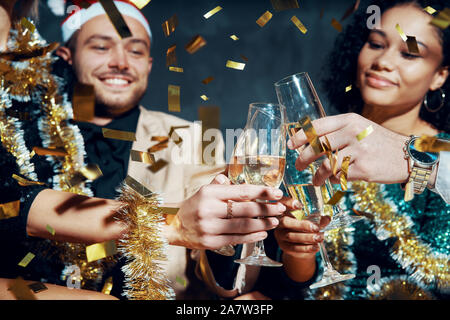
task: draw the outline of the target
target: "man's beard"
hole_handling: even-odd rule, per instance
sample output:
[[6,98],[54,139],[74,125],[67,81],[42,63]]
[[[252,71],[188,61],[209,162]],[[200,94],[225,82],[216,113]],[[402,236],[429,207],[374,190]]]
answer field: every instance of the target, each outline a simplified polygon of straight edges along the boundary
[[124,113],[132,109],[138,105],[146,90],[142,90],[142,92],[133,92],[127,100],[116,99],[100,94],[96,95],[96,105],[95,114],[98,116],[119,116]]

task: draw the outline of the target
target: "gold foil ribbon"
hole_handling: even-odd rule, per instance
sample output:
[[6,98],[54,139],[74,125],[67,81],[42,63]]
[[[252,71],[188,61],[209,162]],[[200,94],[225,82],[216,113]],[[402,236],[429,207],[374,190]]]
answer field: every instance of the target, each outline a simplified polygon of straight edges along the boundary
[[11,280],[11,282],[7,285],[9,285],[8,290],[10,290],[16,298],[18,300],[37,300],[36,296],[34,294],[27,284],[26,283],[21,277],[16,278],[18,279]]
[[55,234],[55,229],[48,224],[46,225],[46,229],[53,237]]
[[272,17],[273,16],[271,12],[270,11],[266,11],[263,15],[258,18],[256,22],[260,27],[264,27],[267,23]]
[[177,60],[176,51],[176,45],[172,45],[174,46],[169,47],[166,53],[166,67],[178,65],[177,64]]
[[13,173],[12,178],[16,180],[20,186],[25,186],[40,185],[44,185],[46,184],[42,182],[38,182],[25,179]]
[[436,137],[424,135],[420,137],[414,142],[414,146],[418,151],[423,152],[433,152],[435,153],[443,151],[450,151],[450,141],[448,140],[439,139]]
[[168,110],[171,112],[179,112],[181,111],[180,102],[180,86],[172,85],[168,85]]
[[0,204],[0,220],[2,219],[6,219],[10,218],[19,216],[20,206],[20,200],[16,200],[16,201],[9,202]]
[[341,188],[343,191],[347,191],[347,180],[348,170],[351,158],[350,156],[346,156],[343,160],[341,166],[341,171],[340,182]]
[[320,140],[312,124],[311,119],[308,117],[310,116],[306,116],[299,120],[300,127],[303,129],[309,143],[313,149],[316,155],[321,153],[324,151]]
[[154,155],[150,153],[146,152],[139,151],[135,150],[131,150],[130,154],[131,158],[131,160],[148,164],[153,164],[155,161]]
[[186,44],[185,49],[188,53],[193,54],[206,45],[207,42],[206,41],[202,36],[198,35],[196,35]]
[[373,131],[374,130],[372,125],[369,125],[368,127],[361,132],[356,136],[357,140],[360,141],[372,133]]
[[131,176],[127,175],[128,176],[124,179],[124,183],[128,185],[131,188],[142,196],[145,197],[151,197],[153,194],[153,192],[151,191],[143,185],[133,178]]
[[100,3],[104,9],[108,17],[121,38],[125,38],[133,36],[124,19],[122,15],[112,0],[99,0]]
[[153,172],[154,173],[158,172],[160,170],[165,167],[168,163],[167,161],[163,159],[159,159],[156,163],[149,167],[149,170]]
[[226,64],[226,67],[238,70],[244,70],[245,66],[245,64],[244,63],[240,63],[230,60],[228,60]]
[[25,268],[26,267],[27,267],[30,262],[34,259],[35,255],[33,253],[29,252],[28,252],[24,258],[18,263],[18,265]]
[[403,30],[402,29],[399,24],[395,24],[397,25],[395,27],[400,36],[405,43],[407,41],[407,37]]
[[222,7],[218,6],[216,7],[205,14],[204,17],[206,19],[208,19],[215,14],[221,10],[222,10]]
[[101,292],[104,294],[110,295],[111,291],[113,287],[113,284],[112,277],[110,277],[106,280]]
[[101,170],[97,164],[87,164],[86,166],[82,168],[75,172],[75,173],[71,178],[66,181],[70,188],[72,188],[87,180],[89,180],[93,181],[97,179],[103,175]]
[[208,77],[202,80],[202,83],[206,85],[215,79],[213,78],[215,77],[209,76],[211,77]]
[[331,198],[326,204],[329,205],[335,206],[342,198],[346,193],[345,191],[337,190],[333,195]]
[[166,37],[167,37],[172,33],[173,33],[178,25],[178,19],[176,14],[175,13],[172,17],[165,21],[162,25],[163,31]]
[[33,152],[38,155],[41,156],[49,155],[54,156],[66,156],[68,155],[67,151],[63,148],[53,147],[43,148],[45,147],[33,147]]
[[151,0],[130,0],[134,5],[140,9],[144,8]]
[[119,140],[130,141],[136,141],[135,133],[133,132],[124,131],[111,129],[106,128],[102,128],[102,132],[104,137],[107,138]]
[[86,253],[87,261],[90,262],[105,258],[106,257],[114,255],[117,253],[117,249],[116,245],[115,240],[109,240],[111,241],[107,241],[87,246],[86,247]]
[[271,0],[271,3],[275,11],[277,11],[277,12],[286,10],[299,8],[298,1],[296,0]]
[[291,20],[298,29],[304,34],[306,34],[307,30],[307,29],[298,18],[294,15],[291,19]]
[[183,68],[170,66],[169,69],[169,71],[178,72],[178,73],[182,73],[184,72]]
[[336,29],[338,32],[342,32],[343,27],[342,26],[334,17],[331,22],[332,27]]
[[77,121],[88,122],[94,118],[95,108],[95,93],[93,85],[88,85],[77,82],[74,87],[72,104],[73,108],[73,112],[74,120]]

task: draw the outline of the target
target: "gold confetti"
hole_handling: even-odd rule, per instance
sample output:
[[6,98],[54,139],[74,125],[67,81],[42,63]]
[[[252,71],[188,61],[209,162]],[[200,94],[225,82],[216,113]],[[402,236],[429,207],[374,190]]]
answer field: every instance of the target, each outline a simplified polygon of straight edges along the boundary
[[202,100],[206,101],[210,99],[205,95],[202,95],[200,96]]
[[179,283],[185,287],[187,286],[187,282],[186,279],[179,276],[176,277],[176,282],[178,282]]
[[168,147],[168,143],[169,137],[161,137],[157,136],[156,138],[155,136],[151,138],[151,141],[158,141],[159,143],[154,145],[148,149],[149,154],[150,153],[153,153],[164,149]]
[[33,259],[36,256],[33,253],[29,252],[28,252],[24,258],[18,263],[18,265],[25,268]]
[[151,0],[131,0],[131,1],[134,5],[140,9],[144,8]]
[[449,8],[445,8],[445,9],[440,11],[432,20],[430,23],[435,26],[442,29],[443,30],[450,26],[450,10]]
[[0,204],[0,220],[2,219],[6,219],[14,217],[16,217],[19,215],[20,207],[20,202],[21,201],[17,200],[12,202],[4,203]]
[[171,112],[179,112],[181,111],[180,102],[180,86],[173,85],[169,85],[168,88],[168,110]]
[[[210,129],[220,129],[220,108],[215,106],[199,106],[198,109],[198,118],[201,122],[202,128],[202,137],[206,131]],[[204,140],[206,141],[202,141],[202,164],[208,164],[212,165],[212,163],[208,163],[204,158],[205,154],[205,148],[209,145],[210,141]],[[211,158],[215,160],[215,150],[212,150],[211,155],[210,153]]]
[[34,294],[24,280],[20,277],[16,279],[12,280],[9,284],[8,290],[12,291],[13,295],[15,296],[17,300],[37,300],[36,296]]
[[143,152],[135,150],[131,150],[130,154],[131,158],[131,160],[148,164],[153,164],[155,161],[154,155],[150,153],[146,152]]
[[110,295],[111,291],[113,287],[113,284],[112,277],[110,277],[106,280],[101,292],[104,294]]
[[345,88],[345,92],[348,92],[352,90],[352,85],[350,85]]
[[436,11],[435,9],[430,6],[426,6],[428,7],[424,8],[424,12],[425,11],[430,14],[433,15]]
[[34,293],[38,293],[49,289],[42,283],[40,282],[35,282],[28,285],[28,286]]
[[174,15],[162,24],[163,31],[166,37],[173,33],[178,25],[178,19],[176,14],[174,14]]
[[343,29],[341,24],[334,18],[333,18],[331,22],[331,24],[333,27],[334,28],[339,32],[342,32],[342,28]]
[[319,154],[323,152],[323,148],[316,131],[315,130],[309,117],[310,116],[307,116],[299,120],[299,124],[300,126],[303,130],[306,136],[309,143],[313,149],[315,153],[315,154]]
[[32,33],[35,31],[35,27],[34,24],[29,21],[29,20],[24,17],[21,20],[21,24],[23,27],[27,29]]
[[357,140],[360,141],[372,133],[374,130],[372,125],[369,125],[368,127],[361,132],[356,136]]
[[450,141],[448,140],[438,139],[437,137],[424,135],[416,139],[414,143],[414,147],[420,152],[432,152],[436,153],[438,152],[445,151],[449,152],[450,150]]
[[111,22],[122,39],[125,38],[133,36],[125,21],[122,15],[112,0],[101,0],[99,1]]
[[170,130],[168,135],[174,142],[176,144],[179,146],[182,142],[183,141],[181,137],[176,133],[175,129],[189,128],[189,126],[187,125],[183,126],[172,126]]
[[111,129],[106,128],[102,128],[102,132],[104,137],[107,138],[119,140],[130,141],[136,141],[135,133],[133,132],[124,131]]
[[151,191],[129,175],[126,175],[128,176],[124,179],[124,183],[128,185],[131,188],[142,196],[145,197],[151,197],[153,194],[153,192]]
[[169,69],[169,71],[177,72],[179,73],[183,73],[184,71],[184,69],[183,68],[170,66]]
[[46,226],[46,230],[52,235],[53,235],[54,237],[55,233],[54,227],[53,229],[48,223]]
[[406,43],[408,47],[408,51],[411,53],[420,54],[417,42],[415,37],[413,36],[407,36],[407,40]]
[[45,183],[28,180],[21,177],[13,173],[12,178],[16,180],[20,186],[24,186],[41,185],[45,185]]
[[286,10],[299,8],[298,1],[296,0],[271,0],[272,5],[275,11],[282,11]]
[[202,83],[206,85],[215,79],[213,78],[215,77],[209,76],[211,77],[208,77],[202,80]]
[[345,191],[338,190],[333,194],[332,198],[325,204],[335,206],[342,198],[346,193]]
[[177,65],[177,58],[175,48],[176,50],[176,45],[172,45],[174,46],[169,47],[166,54],[166,65],[167,67]]
[[243,60],[247,62],[248,62],[248,58],[245,56],[241,54],[242,55],[240,55]]
[[193,54],[206,45],[207,42],[206,41],[202,36],[198,35],[196,35],[186,44],[185,49],[188,53]]
[[267,22],[271,19],[273,15],[272,14],[270,11],[266,11],[261,17],[260,16],[256,22],[260,27],[264,27]]
[[346,156],[343,160],[341,166],[341,170],[340,183],[342,191],[347,191],[347,182],[348,170],[351,158],[350,156]]
[[95,93],[93,85],[88,85],[77,82],[74,87],[72,104],[73,108],[73,112],[74,120],[77,121],[88,122],[94,118],[95,108]]
[[235,41],[239,40],[239,38],[235,35],[234,34],[230,36],[231,39]]
[[36,154],[40,156],[50,155],[53,156],[66,156],[68,155],[65,149],[64,148],[50,147],[46,148],[42,147],[33,147],[32,151]]
[[75,173],[70,179],[66,181],[68,185],[72,188],[87,180],[89,180],[93,181],[97,179],[103,175],[101,170],[97,164],[87,164],[87,165],[76,172]]
[[208,19],[215,14],[221,10],[222,10],[222,7],[218,6],[216,7],[205,14],[204,17],[206,19]]
[[238,70],[244,70],[245,66],[245,64],[244,63],[240,63],[230,60],[228,60],[226,64],[226,67]]
[[396,28],[399,34],[405,43],[407,41],[407,37],[403,30],[402,29],[399,24],[396,24],[395,28]]
[[87,246],[86,247],[86,253],[87,261],[90,262],[105,258],[106,257],[111,256],[117,253],[117,249],[116,245],[115,240],[112,240],[104,242],[95,244]]
[[180,208],[164,207],[160,207],[160,210],[161,208],[163,214],[174,215],[176,215],[179,209]]
[[154,173],[158,172],[160,170],[165,167],[168,163],[167,161],[163,159],[159,159],[155,164],[148,168]]
[[307,30],[306,28],[299,19],[295,16],[294,15],[291,19],[291,20],[298,29],[304,34],[306,34]]

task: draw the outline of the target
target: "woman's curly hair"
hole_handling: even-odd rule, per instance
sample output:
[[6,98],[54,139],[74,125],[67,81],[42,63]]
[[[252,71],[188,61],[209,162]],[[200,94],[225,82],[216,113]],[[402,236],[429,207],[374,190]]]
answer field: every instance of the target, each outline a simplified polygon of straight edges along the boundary
[[19,20],[23,17],[32,17],[35,22],[38,18],[38,11],[39,1],[37,0],[18,0],[14,8],[13,17],[15,20]]
[[[332,50],[326,62],[324,76],[322,80],[323,87],[326,88],[326,93],[330,104],[341,113],[354,112],[361,114],[364,102],[358,89],[355,85],[357,73],[357,64],[359,53],[367,40],[370,32],[366,25],[368,14],[363,10],[358,10],[354,15],[352,21],[338,37]],[[433,113],[422,107],[419,115],[422,119],[436,127],[439,131],[450,132],[450,75],[444,84],[441,88],[446,94],[446,98],[443,106],[439,111]],[[442,10],[449,6],[449,0],[377,0],[372,4],[380,6],[381,14],[391,8],[400,5],[410,4],[415,5],[419,8],[423,8],[430,6],[438,11]],[[450,27],[443,30],[436,27],[437,32],[440,36],[443,50],[443,59],[442,66],[450,67]],[[431,109],[437,106],[441,103],[439,90],[433,94],[428,96],[430,96],[428,103]],[[345,88],[352,83],[353,90],[346,92]]]

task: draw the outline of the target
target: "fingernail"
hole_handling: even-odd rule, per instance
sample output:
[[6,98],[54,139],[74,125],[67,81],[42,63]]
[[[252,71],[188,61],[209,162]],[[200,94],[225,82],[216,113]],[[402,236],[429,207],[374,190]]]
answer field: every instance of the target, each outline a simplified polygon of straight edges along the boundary
[[282,212],[286,211],[286,208],[283,204],[279,203],[278,204],[278,209],[281,213]]
[[287,143],[287,145],[289,149],[293,149],[293,143],[291,139],[289,139]]
[[283,193],[280,189],[276,189],[274,193],[275,197],[277,198],[281,198],[283,195]]
[[277,225],[278,227],[279,221],[279,220],[275,218],[276,219],[271,219],[271,225],[275,228]]
[[312,230],[316,232],[319,231],[319,227],[316,225],[312,225]]
[[216,178],[216,179],[220,184],[224,184],[226,181],[226,180],[225,176],[221,175],[218,175]]
[[318,241],[318,242],[323,240],[322,236],[320,235],[314,235],[313,239],[316,241]]
[[293,206],[295,209],[299,209],[303,206],[301,204],[298,200],[294,200],[293,202]]

